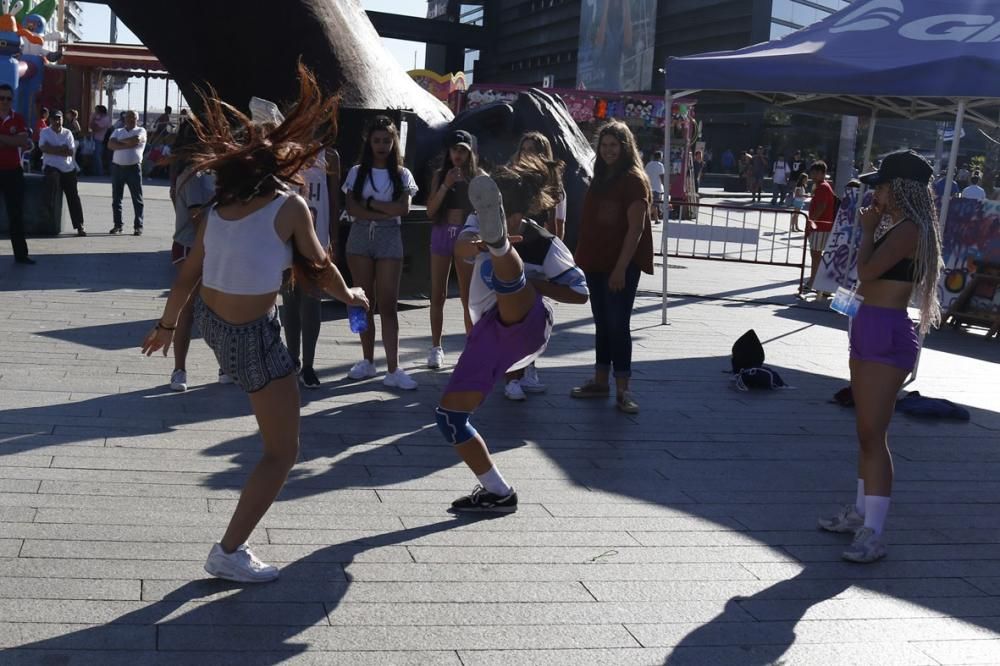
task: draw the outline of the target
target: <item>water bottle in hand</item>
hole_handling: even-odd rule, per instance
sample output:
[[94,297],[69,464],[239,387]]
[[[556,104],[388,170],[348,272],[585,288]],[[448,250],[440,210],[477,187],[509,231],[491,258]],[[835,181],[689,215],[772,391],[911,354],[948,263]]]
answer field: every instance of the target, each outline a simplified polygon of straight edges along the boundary
[[365,309],[361,307],[348,307],[349,326],[352,333],[358,334],[366,331],[368,327],[367,317],[367,313]]

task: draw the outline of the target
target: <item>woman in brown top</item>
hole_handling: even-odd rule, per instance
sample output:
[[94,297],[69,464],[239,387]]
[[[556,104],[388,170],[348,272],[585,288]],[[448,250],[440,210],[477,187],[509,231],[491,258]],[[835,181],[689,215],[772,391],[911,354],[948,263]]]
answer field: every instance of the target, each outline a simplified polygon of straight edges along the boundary
[[594,377],[583,385],[572,389],[571,396],[577,398],[603,398],[609,396],[609,377],[613,368],[617,390],[617,407],[625,413],[634,414],[640,410],[629,389],[632,345],[630,321],[641,272],[653,273],[652,233],[648,217],[652,192],[641,162],[634,137],[626,125],[612,120],[602,127],[598,136],[598,150],[592,183],[586,194],[575,259],[578,266],[584,270],[591,295],[591,305],[596,327],[596,361]]

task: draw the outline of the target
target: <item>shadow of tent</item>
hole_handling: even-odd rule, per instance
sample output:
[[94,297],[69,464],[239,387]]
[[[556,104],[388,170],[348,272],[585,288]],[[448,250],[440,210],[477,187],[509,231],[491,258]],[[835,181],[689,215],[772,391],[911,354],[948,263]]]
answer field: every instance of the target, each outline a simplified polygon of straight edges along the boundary
[[[154,603],[118,617],[108,623],[50,637],[0,651],[0,663],[11,666],[26,664],[71,664],[86,660],[86,651],[101,650],[99,661],[103,666],[146,664],[200,663],[271,666],[307,650],[307,643],[294,641],[303,631],[324,623],[328,613],[334,612],[350,590],[352,579],[343,569],[365,552],[399,544],[475,522],[466,519],[454,518],[366,538],[327,546],[283,567],[278,583],[246,586],[216,579],[196,580],[164,593]],[[261,647],[250,653],[241,651],[248,642]],[[327,641],[336,641],[336,629],[331,629]]]

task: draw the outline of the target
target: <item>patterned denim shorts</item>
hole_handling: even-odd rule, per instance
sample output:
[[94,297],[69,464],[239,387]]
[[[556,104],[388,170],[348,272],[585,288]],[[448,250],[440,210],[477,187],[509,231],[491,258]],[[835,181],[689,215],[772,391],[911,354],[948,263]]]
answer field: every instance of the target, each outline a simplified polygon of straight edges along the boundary
[[253,393],[266,387],[271,381],[285,377],[295,371],[295,364],[281,338],[281,328],[277,307],[261,318],[244,324],[232,324],[222,319],[207,306],[199,296],[194,303],[194,314],[205,342],[214,352],[220,368],[234,380],[246,393]]

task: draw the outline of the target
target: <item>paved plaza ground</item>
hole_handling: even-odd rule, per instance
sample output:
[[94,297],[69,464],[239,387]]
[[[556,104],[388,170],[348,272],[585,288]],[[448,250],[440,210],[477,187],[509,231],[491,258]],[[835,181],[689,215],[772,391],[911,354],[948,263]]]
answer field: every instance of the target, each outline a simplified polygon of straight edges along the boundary
[[[338,304],[327,303],[317,361],[322,389],[303,392],[301,463],[250,541],[260,557],[283,567],[280,581],[254,588],[211,579],[201,569],[211,543],[220,537],[260,445],[247,399],[237,388],[215,384],[216,366],[207,346],[195,340],[188,365],[192,389],[181,395],[167,390],[171,359],[141,357],[138,344],[159,315],[171,276],[168,251],[173,224],[165,188],[147,186],[147,234],[110,237],[109,185],[85,184],[83,192],[90,236],[30,240],[37,267],[15,266],[6,239],[0,249],[0,665],[184,665],[189,664],[706,665],[875,665],[1000,664],[1000,343],[948,330],[930,336],[913,389],[969,406],[971,423],[922,422],[898,415],[891,428],[897,479],[888,526],[889,558],[869,566],[839,560],[849,537],[816,531],[815,518],[854,498],[856,473],[853,413],[828,402],[847,378],[846,320],[826,309],[794,300],[796,269],[670,258],[671,326],[660,326],[659,276],[643,278],[635,314],[635,391],[643,413],[625,417],[608,402],[573,402],[567,392],[591,372],[593,328],[588,306],[557,305],[553,341],[538,367],[549,392],[512,404],[497,390],[474,419],[521,498],[518,514],[489,520],[459,519],[446,512],[449,502],[476,482],[437,433],[432,413],[449,373],[422,368],[430,341],[426,302],[408,301],[402,312],[402,363],[421,384],[417,392],[393,392],[376,380],[354,383],[344,377],[361,352]],[[735,392],[726,372],[731,343],[750,327],[764,340],[768,362],[796,389],[758,393]],[[448,302],[445,345],[450,367],[462,346],[460,308]]]

